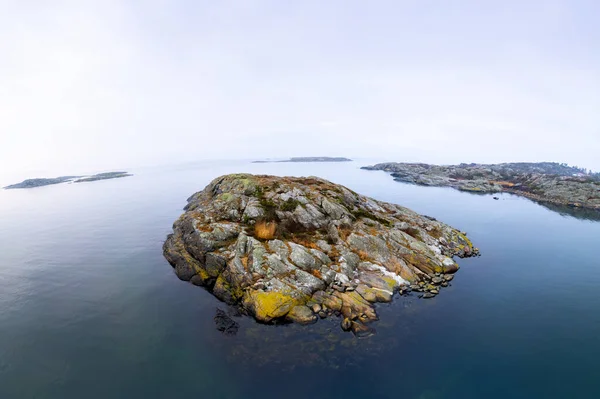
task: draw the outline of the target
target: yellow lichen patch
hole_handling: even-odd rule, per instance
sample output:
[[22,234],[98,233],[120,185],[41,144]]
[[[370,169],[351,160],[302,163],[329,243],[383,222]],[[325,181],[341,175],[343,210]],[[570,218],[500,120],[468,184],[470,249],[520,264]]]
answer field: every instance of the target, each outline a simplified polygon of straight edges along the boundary
[[387,284],[388,291],[389,291],[393,292],[395,288],[397,288],[399,285],[398,281],[392,277],[388,276],[382,276],[382,280]]
[[466,247],[468,247],[470,251],[476,250],[475,249],[472,243],[466,235],[462,233],[457,231],[453,231],[451,234],[450,239],[456,246],[457,251],[454,252],[456,252],[465,250]]
[[265,291],[255,291],[247,293],[244,303],[248,308],[252,310],[257,320],[264,322],[269,322],[273,320],[284,316],[295,306],[302,304],[302,301],[291,296],[277,291],[263,292]]
[[458,236],[464,240],[471,249],[473,249],[474,248],[472,242],[467,237],[467,236],[461,233],[458,233]]
[[198,264],[199,263],[192,263],[192,265],[196,273],[202,280],[204,282],[208,281],[211,278],[205,269],[201,268]]
[[232,299],[236,301],[242,298],[244,293],[241,287],[237,286],[233,286],[227,281],[223,277],[223,275],[219,275],[215,283],[213,290],[215,292],[223,292],[229,293]]

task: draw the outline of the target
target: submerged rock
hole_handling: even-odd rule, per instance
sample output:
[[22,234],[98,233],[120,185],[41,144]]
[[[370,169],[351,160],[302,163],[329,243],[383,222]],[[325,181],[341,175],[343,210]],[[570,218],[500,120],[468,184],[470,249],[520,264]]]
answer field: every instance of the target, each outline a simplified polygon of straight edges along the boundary
[[400,288],[427,286],[436,272],[435,282],[459,269],[452,257],[476,256],[478,252],[464,233],[431,218],[424,217],[402,206],[378,201],[358,194],[342,186],[314,177],[304,178],[261,176],[237,174],[218,177],[203,190],[190,197],[184,213],[173,225],[173,232],[164,243],[164,254],[179,278],[205,287],[226,303],[236,305],[260,322],[269,323],[280,319],[307,324],[329,315],[341,315],[345,321],[342,326],[362,335],[371,330],[364,325],[378,319],[374,303],[391,301],[394,293]]
[[218,330],[219,331],[226,335],[236,335],[239,329],[239,324],[232,319],[226,312],[222,310],[217,308],[214,318],[215,323]]

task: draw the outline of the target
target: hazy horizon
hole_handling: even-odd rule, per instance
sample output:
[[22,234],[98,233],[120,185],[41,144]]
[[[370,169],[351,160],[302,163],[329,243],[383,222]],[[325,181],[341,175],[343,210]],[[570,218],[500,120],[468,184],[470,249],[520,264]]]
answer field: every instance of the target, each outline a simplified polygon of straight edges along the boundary
[[283,3],[274,1],[170,2],[155,0],[137,4],[112,0],[99,2],[57,1],[50,4],[27,1],[4,1],[0,15],[0,154],[0,186],[25,179],[207,160],[282,158],[297,156],[331,156],[445,164],[554,161],[600,171],[600,30],[596,25],[600,5],[592,1],[546,1],[487,3],[472,1],[448,2],[384,1],[373,3],[350,1]]

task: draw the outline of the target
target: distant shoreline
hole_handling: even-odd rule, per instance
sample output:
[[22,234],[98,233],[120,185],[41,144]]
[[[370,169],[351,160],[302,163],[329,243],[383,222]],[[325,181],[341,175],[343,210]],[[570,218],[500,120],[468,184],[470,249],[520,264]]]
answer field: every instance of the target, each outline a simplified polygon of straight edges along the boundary
[[596,174],[586,174],[581,169],[563,164],[550,162],[530,163],[435,165],[416,163],[401,163],[391,162],[362,167],[366,170],[380,170],[389,172],[395,181],[424,186],[451,187],[461,191],[484,194],[505,192],[525,197],[536,201],[568,206],[574,208],[582,208],[600,211],[600,176]]
[[252,161],[252,163],[280,163],[295,162],[299,163],[306,162],[352,162],[353,160],[348,158],[342,157],[293,157],[286,160],[262,160]]

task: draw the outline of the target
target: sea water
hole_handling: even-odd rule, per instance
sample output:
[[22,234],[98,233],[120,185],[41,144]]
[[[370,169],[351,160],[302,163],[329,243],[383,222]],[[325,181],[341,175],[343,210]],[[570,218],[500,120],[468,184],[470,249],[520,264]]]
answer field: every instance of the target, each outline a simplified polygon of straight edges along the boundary
[[[277,163],[255,164],[245,161],[208,162],[131,170],[133,177],[77,184],[62,184],[24,190],[0,190],[0,398],[246,398],[600,398],[600,218],[594,213],[545,206],[511,195],[475,195],[446,188],[421,187],[397,183],[387,173],[359,169],[377,160],[340,163]],[[189,197],[219,175],[233,172],[322,177],[379,200],[397,203],[466,231],[483,256],[459,261],[461,268],[450,286],[433,299],[395,296],[393,303],[377,305],[380,320],[372,325],[378,333],[362,340],[340,330],[339,319],[327,319],[310,326],[288,325],[262,325],[247,317],[233,317],[240,327],[236,336],[219,333],[214,322],[216,308],[235,313],[202,288],[178,280],[162,254],[162,243]]]

